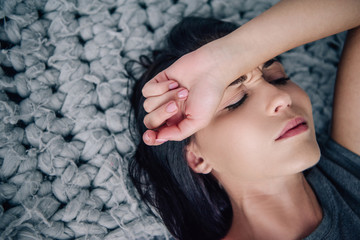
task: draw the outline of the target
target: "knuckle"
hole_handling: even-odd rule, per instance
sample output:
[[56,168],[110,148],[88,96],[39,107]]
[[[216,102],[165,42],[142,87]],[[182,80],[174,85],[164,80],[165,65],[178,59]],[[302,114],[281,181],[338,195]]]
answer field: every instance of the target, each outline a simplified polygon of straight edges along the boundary
[[143,121],[145,126],[149,129],[154,129],[160,126],[161,124],[159,120],[159,118],[155,118],[155,117],[148,114],[144,117],[144,121]]
[[143,104],[143,106],[144,110],[148,113],[152,111],[152,109],[150,105],[149,99],[146,99]]
[[144,118],[143,122],[145,126],[149,129],[152,129],[152,127],[150,123],[150,120],[148,115],[147,114]]

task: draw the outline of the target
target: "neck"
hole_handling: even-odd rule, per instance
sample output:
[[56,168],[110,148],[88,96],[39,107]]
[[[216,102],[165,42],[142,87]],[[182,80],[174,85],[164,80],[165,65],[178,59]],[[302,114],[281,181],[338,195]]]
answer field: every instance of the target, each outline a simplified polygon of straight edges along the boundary
[[224,186],[230,197],[233,210],[233,222],[227,238],[225,239],[297,239],[302,238],[310,234],[318,225],[322,218],[322,211],[314,193],[302,173],[298,174],[264,181],[250,181],[245,183],[229,185]]

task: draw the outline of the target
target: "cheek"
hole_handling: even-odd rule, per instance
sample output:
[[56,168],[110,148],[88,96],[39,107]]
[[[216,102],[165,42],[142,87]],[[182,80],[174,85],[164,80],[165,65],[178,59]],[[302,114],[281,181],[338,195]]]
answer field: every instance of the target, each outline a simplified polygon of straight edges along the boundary
[[[215,119],[205,128],[199,131],[195,135],[196,143],[203,158],[210,163],[214,170],[219,173],[223,172],[227,174],[241,176],[244,178],[252,178],[257,176],[272,175],[276,175],[278,166],[286,165],[285,162],[295,154],[287,148],[279,147],[274,147],[273,143],[280,126],[278,121],[269,120],[262,112],[263,106],[258,102],[262,100],[257,99],[233,111]],[[301,88],[294,84],[288,91],[292,98],[294,110],[298,113],[306,116],[310,127],[313,129],[312,111],[309,97]],[[278,168],[282,171],[284,168]],[[284,157],[286,161],[283,161]]]
[[294,108],[298,108],[300,112],[305,113],[308,118],[307,120],[311,127],[313,127],[314,123],[313,124],[312,107],[311,102],[309,97],[305,91],[303,89],[296,85],[294,85],[294,87],[290,93],[292,97],[293,103]]
[[221,172],[225,171],[230,173],[232,170],[237,172],[242,171],[247,171],[259,163],[258,159],[264,159],[260,156],[263,151],[259,151],[259,146],[263,145],[264,139],[264,129],[260,128],[259,118],[254,116],[250,113],[244,114],[241,112],[246,108],[239,110],[239,109],[218,119],[202,130],[196,133],[196,141],[203,158],[207,160],[217,172]]

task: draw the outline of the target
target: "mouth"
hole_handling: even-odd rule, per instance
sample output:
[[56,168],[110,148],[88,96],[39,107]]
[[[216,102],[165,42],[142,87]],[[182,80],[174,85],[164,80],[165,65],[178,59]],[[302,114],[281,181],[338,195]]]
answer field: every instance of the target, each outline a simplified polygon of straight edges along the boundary
[[308,128],[308,126],[304,118],[300,117],[296,117],[288,121],[287,123],[279,135],[275,140],[275,141],[287,138],[292,137],[306,131]]

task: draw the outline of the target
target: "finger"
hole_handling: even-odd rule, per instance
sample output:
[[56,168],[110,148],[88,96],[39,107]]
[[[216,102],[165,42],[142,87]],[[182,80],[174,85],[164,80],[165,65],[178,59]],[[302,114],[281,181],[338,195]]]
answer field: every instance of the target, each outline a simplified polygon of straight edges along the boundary
[[143,139],[144,143],[150,146],[156,146],[160,145],[166,141],[156,141],[157,137],[157,133],[153,130],[147,130],[143,135]]
[[186,100],[186,99],[188,95],[188,90],[184,88],[178,88],[180,89],[173,90],[166,93],[161,96],[154,97],[150,97],[145,100],[143,104],[144,110],[148,113],[152,112],[153,111],[166,103],[171,101],[172,100]]
[[164,127],[159,130],[157,134],[157,140],[154,141],[159,142],[159,143],[170,140],[175,141],[181,141],[190,136],[202,128],[202,127],[207,125],[207,122],[204,121],[194,120],[189,119],[185,118],[179,124],[170,126]]
[[142,93],[145,98],[147,98],[153,96],[158,96],[163,94],[170,90],[177,88],[179,85],[176,81],[170,80],[163,81],[159,81],[155,78],[153,78],[145,84],[142,90]]
[[183,113],[181,111],[177,111],[177,113],[172,116],[172,117],[167,120],[166,121],[166,126],[170,126],[180,123],[184,118]]
[[144,117],[144,122],[145,126],[149,129],[155,129],[159,127],[165,123],[167,119],[169,119],[178,112],[178,107],[175,101],[170,101],[169,103],[165,104],[148,114]]
[[158,96],[163,94],[170,90],[177,88],[180,85],[175,81],[171,81],[173,80],[162,82],[157,82],[153,79],[152,79],[145,84],[142,90],[142,93],[145,98],[151,97],[154,96]]

